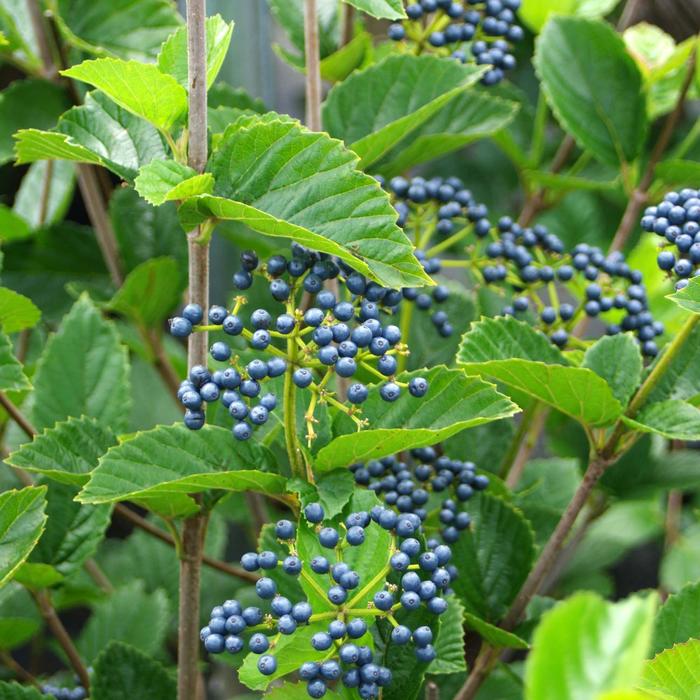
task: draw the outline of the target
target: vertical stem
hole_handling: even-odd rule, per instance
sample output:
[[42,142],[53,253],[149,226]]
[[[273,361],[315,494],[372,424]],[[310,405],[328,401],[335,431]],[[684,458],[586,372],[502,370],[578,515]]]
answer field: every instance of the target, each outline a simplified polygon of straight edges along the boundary
[[[179,588],[178,669],[178,700],[194,700],[202,694],[198,670],[201,569],[207,520],[206,515],[201,512],[183,520],[181,540]],[[206,0],[187,0],[188,72],[188,164],[199,173],[205,170],[208,154],[207,131],[206,29]],[[189,262],[189,302],[199,304],[206,311],[209,295],[209,244],[200,240],[201,226],[187,233]],[[201,332],[190,335],[188,343],[188,367],[199,364],[206,365],[207,357],[208,333]]]
[[341,38],[340,43],[341,47],[347,45],[352,40],[354,31],[354,7],[348,3],[342,1],[341,6],[342,11],[341,26]]
[[303,479],[305,475],[305,468],[297,431],[296,412],[296,387],[293,380],[293,375],[297,352],[297,346],[294,338],[287,338],[288,365],[285,373],[283,405],[285,441],[292,474]]
[[43,177],[42,188],[40,198],[38,223],[40,227],[44,225],[48,211],[52,178],[54,166],[54,161],[48,160],[46,164]]
[[43,67],[44,77],[48,80],[53,80],[59,75],[55,64],[53,58],[49,43],[46,40],[46,30],[42,13],[41,8],[37,0],[27,0],[26,4],[32,27],[36,40]]
[[320,49],[319,32],[316,0],[304,0],[304,20],[306,75],[306,123],[308,128],[313,131],[321,131],[321,87],[320,64]]

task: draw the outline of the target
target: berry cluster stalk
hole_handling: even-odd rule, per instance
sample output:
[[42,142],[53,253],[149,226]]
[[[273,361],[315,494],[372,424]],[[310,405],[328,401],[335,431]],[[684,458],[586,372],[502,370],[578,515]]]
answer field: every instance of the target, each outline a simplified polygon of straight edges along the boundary
[[[183,521],[180,549],[178,656],[178,700],[195,700],[198,696],[198,643],[201,567],[207,520],[205,514],[199,513]],[[207,159],[207,106],[205,0],[187,0],[188,64],[188,164],[198,172],[204,172]],[[208,308],[209,284],[209,244],[202,239],[200,227],[187,233],[189,262],[189,303],[197,303],[204,309]],[[190,335],[188,345],[188,367],[207,364],[208,333],[202,332]]]

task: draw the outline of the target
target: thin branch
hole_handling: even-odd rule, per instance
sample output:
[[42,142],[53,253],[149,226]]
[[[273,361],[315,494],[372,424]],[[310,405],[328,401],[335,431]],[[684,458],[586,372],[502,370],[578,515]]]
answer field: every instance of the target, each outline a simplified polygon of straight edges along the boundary
[[35,428],[32,424],[12,402],[7,397],[4,392],[0,391],[0,404],[12,419],[22,430],[29,438],[33,438],[37,432]]
[[57,614],[51,602],[50,597],[47,591],[40,591],[32,594],[44,620],[66,655],[73,669],[79,678],[81,683],[87,691],[90,687],[90,678],[87,669],[82,660],[69,635]]
[[342,5],[341,34],[340,43],[341,47],[347,45],[353,39],[354,29],[354,7],[345,1]]
[[38,223],[42,227],[46,221],[48,211],[51,188],[51,183],[54,167],[54,161],[48,159],[43,175],[42,189],[40,197]]
[[43,14],[40,6],[37,0],[27,0],[26,4],[32,27],[37,43],[43,67],[44,77],[48,80],[55,80],[58,76],[58,71],[54,62],[50,46],[46,38],[46,31]]
[[16,677],[35,686],[40,689],[40,685],[37,679],[14,659],[9,652],[4,651],[0,651],[0,661],[11,670]]
[[535,415],[525,434],[523,439],[519,444],[519,448],[507,474],[506,481],[506,486],[511,490],[515,489],[519,482],[526,465],[537,445],[541,434],[544,429],[549,412],[549,409],[538,401],[535,407]]
[[111,582],[94,559],[89,559],[84,562],[84,569],[102,591],[108,594],[114,592],[114,588]]
[[668,116],[665,121],[658,139],[653,149],[642,177],[630,197],[626,208],[610,247],[610,252],[622,250],[639,221],[641,210],[647,201],[650,187],[653,181],[656,166],[662,157],[668,146],[669,142],[682,115],[685,101],[695,74],[696,54],[696,49],[693,49],[688,61],[687,72],[674,109]]
[[439,688],[437,684],[431,681],[426,684],[425,691],[425,700],[440,700],[440,692]]
[[308,128],[313,131],[321,131],[321,86],[320,63],[320,43],[316,0],[304,0],[304,24],[305,46],[306,76],[306,123]]

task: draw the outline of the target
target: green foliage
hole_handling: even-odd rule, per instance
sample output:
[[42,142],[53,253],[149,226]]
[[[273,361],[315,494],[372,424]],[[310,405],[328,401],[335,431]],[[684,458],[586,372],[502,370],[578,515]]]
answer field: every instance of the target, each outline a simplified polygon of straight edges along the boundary
[[158,206],[168,201],[176,201],[201,194],[211,194],[214,183],[212,175],[208,173],[198,174],[193,169],[172,160],[153,161],[143,167],[135,181],[135,187],[138,193],[151,204]]
[[650,654],[655,655],[666,649],[670,649],[679,643],[684,643],[691,639],[700,637],[700,583],[694,583],[683,587],[678,593],[670,595],[659,609],[655,618],[653,639]]
[[700,313],[700,279],[692,278],[686,287],[670,295],[669,298],[683,308],[694,313]]
[[640,686],[644,689],[650,691],[657,697],[661,694],[680,700],[691,700],[697,696],[697,690],[700,683],[700,640],[694,639],[684,644],[675,645],[672,649],[666,650],[645,665]]
[[643,363],[641,354],[638,345],[629,334],[614,336],[605,336],[587,349],[583,359],[582,366],[592,370],[607,382],[616,399],[625,407],[641,382]]
[[23,372],[21,364],[17,361],[13,354],[11,342],[7,335],[0,329],[0,390],[6,391],[11,390],[15,391],[29,389],[30,385],[26,377]]

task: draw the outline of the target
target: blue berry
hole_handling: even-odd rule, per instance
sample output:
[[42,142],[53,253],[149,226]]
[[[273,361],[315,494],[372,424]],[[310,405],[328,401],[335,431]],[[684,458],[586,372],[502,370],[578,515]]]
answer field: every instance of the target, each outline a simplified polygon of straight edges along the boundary
[[310,522],[315,524],[323,521],[325,513],[321,503],[310,503],[305,507],[304,512],[306,519]]
[[260,633],[256,633],[251,636],[249,643],[249,647],[252,652],[257,654],[261,654],[269,649],[269,641],[266,635]]
[[300,388],[306,388],[313,382],[313,377],[311,373],[308,369],[304,368],[300,368],[295,370],[293,374],[293,380],[295,385]]
[[185,306],[182,312],[182,316],[187,320],[193,325],[200,324],[203,319],[203,311],[200,305],[195,303],[190,303]]
[[257,667],[260,672],[264,675],[270,675],[274,674],[277,669],[277,661],[275,657],[271,655],[264,655],[258,660]]
[[273,598],[277,591],[277,587],[274,581],[267,577],[263,577],[256,582],[256,592],[261,599],[269,599]]
[[367,399],[368,395],[368,390],[366,386],[360,383],[353,383],[348,389],[347,395],[348,401],[355,404],[363,403]]
[[171,334],[176,337],[188,337],[192,332],[192,324],[188,319],[180,317],[175,317],[169,320]]
[[367,631],[367,626],[364,620],[360,618],[353,618],[348,622],[346,626],[347,630],[347,635],[352,639],[358,639],[362,637]]
[[309,603],[305,601],[303,601],[294,605],[292,608],[291,614],[294,620],[298,623],[304,623],[308,621],[312,614],[312,609]]
[[323,547],[331,549],[335,548],[339,540],[339,536],[337,530],[331,527],[326,527],[321,530],[319,534],[319,541]]
[[324,651],[330,648],[333,642],[333,641],[330,635],[324,632],[318,632],[313,635],[311,641],[312,647],[318,651]]

